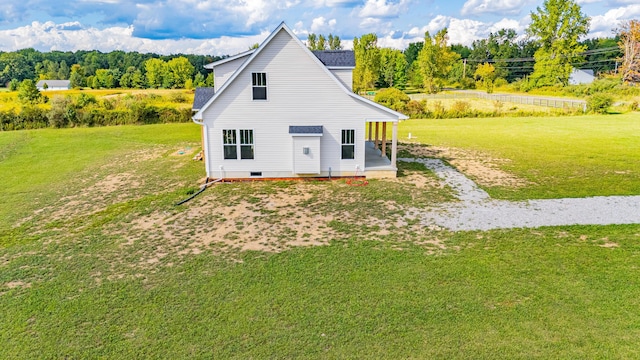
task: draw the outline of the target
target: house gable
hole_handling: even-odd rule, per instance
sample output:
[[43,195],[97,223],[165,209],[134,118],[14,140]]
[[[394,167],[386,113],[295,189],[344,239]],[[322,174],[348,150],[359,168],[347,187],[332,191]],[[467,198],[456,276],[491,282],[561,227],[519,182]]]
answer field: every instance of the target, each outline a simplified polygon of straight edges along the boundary
[[[229,78],[199,110],[193,118],[196,123],[203,125],[203,133],[207,175],[213,178],[220,170],[220,176],[227,178],[248,178],[258,174],[267,177],[318,176],[353,174],[365,166],[365,122],[396,122],[406,116],[354,94],[282,23],[261,46],[249,55]],[[261,90],[267,99],[254,99],[256,79],[260,79]],[[249,145],[253,148],[251,157],[241,158],[238,154]],[[250,139],[250,144],[242,143],[241,134]],[[240,58],[226,62],[232,63]],[[345,138],[350,139],[347,145]]]
[[[374,107],[382,111],[381,118],[408,119],[405,115],[387,108],[370,100],[361,97],[351,91],[349,85],[345,83],[346,79],[339,79],[324,65],[320,59],[311,52],[283,22],[269,36],[256,50],[243,53],[233,58],[235,62],[249,54],[249,58],[243,61],[242,65],[228,78],[220,88],[216,87],[216,93],[194,116],[194,121],[203,120],[203,114],[226,90],[235,80],[239,75],[243,73],[245,68],[251,65],[260,54],[268,49],[274,47],[271,43],[275,37],[285,37],[292,41],[292,45],[296,45],[302,51],[291,51],[281,54],[282,58],[287,60],[283,60],[288,67],[292,67],[303,66],[308,69],[317,68],[324,72],[326,76],[338,85],[337,91],[340,91],[354,99],[366,108]],[[298,87],[298,90],[302,89],[317,88],[316,84],[307,82]],[[316,64],[309,64],[309,60]],[[297,59],[293,62],[289,59]]]

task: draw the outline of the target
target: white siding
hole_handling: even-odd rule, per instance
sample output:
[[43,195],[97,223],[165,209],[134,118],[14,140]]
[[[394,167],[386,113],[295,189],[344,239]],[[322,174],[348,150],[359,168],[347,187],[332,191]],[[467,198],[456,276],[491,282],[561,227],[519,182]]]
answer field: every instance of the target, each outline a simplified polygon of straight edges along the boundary
[[352,90],[352,83],[353,85],[352,74],[353,70],[351,69],[331,69],[330,71],[337,77],[339,81],[343,84],[350,90]]
[[[269,43],[218,97],[212,105],[203,112],[203,120],[208,126],[208,168],[214,171],[223,165],[226,177],[249,177],[249,171],[262,172],[264,177],[292,176],[293,172],[293,140],[288,131],[289,125],[308,126],[324,125],[324,133],[320,140],[320,166],[322,174],[328,174],[330,168],[334,176],[354,174],[357,165],[364,170],[365,122],[369,120],[396,120],[394,116],[374,106],[359,101],[349,96],[337,82],[329,76],[325,67],[315,62],[309,54],[282,28]],[[255,160],[224,160],[222,154],[222,129],[254,129]],[[267,101],[252,101],[251,72],[265,72],[267,76]],[[341,129],[355,129],[356,138],[355,159],[341,160]]]
[[217,92],[231,76],[242,64],[249,57],[246,56],[230,61],[214,67],[214,91]]
[[[292,136],[293,146],[293,174],[320,174],[321,170],[320,164],[321,156],[321,136]],[[304,154],[304,148],[308,148],[308,154]]]

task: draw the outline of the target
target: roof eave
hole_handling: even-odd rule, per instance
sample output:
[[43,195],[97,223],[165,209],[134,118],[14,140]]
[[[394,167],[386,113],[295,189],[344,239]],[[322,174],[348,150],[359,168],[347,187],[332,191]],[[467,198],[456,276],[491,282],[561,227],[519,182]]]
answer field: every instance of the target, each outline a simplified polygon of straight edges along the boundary
[[204,65],[204,68],[210,70],[214,69],[214,67],[245,57],[251,55],[257,49],[252,49],[247,51],[225,58],[217,61]]

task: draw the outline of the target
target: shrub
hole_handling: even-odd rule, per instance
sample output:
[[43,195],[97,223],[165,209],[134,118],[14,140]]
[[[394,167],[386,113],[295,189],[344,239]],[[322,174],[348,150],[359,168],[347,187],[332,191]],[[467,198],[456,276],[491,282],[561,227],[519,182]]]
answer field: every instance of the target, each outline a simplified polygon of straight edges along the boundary
[[398,110],[404,109],[405,106],[410,100],[409,96],[400,90],[395,88],[385,88],[377,92],[374,98],[374,101],[381,104],[393,109]]
[[454,117],[464,117],[470,112],[471,108],[471,106],[469,102],[465,101],[455,101],[451,107],[450,111],[453,118]]
[[597,93],[587,98],[586,103],[587,101],[587,111],[589,112],[602,114],[607,113],[608,108],[613,104],[613,99],[610,95],[602,93]]

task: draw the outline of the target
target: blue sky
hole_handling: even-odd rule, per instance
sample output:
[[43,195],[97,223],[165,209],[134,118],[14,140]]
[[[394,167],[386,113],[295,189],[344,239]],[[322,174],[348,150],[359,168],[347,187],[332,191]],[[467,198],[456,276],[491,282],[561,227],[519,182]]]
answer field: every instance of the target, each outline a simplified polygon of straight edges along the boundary
[[[246,50],[251,44],[262,41],[281,21],[285,21],[302,40],[310,33],[340,35],[346,48],[350,47],[352,38],[372,31],[379,36],[379,45],[402,49],[410,42],[419,41],[426,31],[434,32],[448,26],[451,42],[470,45],[473,40],[486,37],[490,32],[505,28],[512,28],[522,35],[529,22],[531,11],[542,5],[543,0],[291,0],[280,1],[267,0],[2,0],[0,7],[0,50],[9,51],[30,47],[43,51],[60,50],[117,50],[164,53],[186,53],[220,55],[237,53]],[[640,19],[640,0],[578,0],[586,14],[592,18],[590,37],[611,36],[621,20]]]

